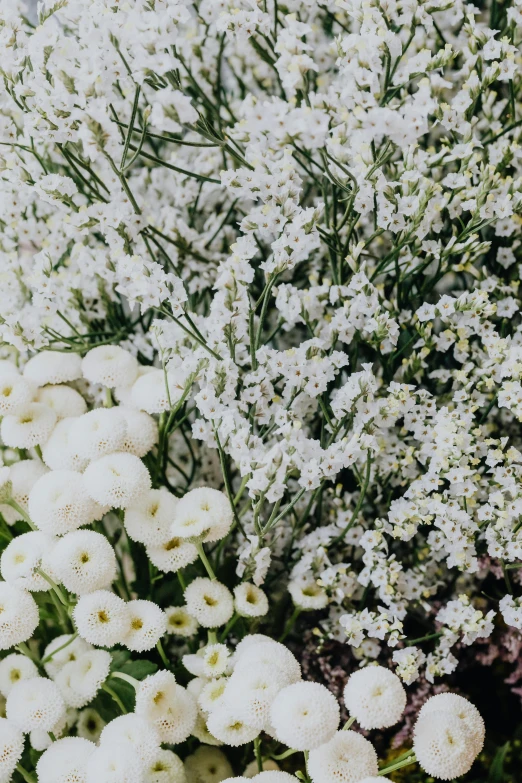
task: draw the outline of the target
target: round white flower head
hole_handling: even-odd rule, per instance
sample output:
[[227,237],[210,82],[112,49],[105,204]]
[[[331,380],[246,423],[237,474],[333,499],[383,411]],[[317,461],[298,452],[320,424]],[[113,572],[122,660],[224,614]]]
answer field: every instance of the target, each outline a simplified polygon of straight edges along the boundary
[[183,392],[183,388],[178,388],[174,376],[170,373],[165,374],[163,370],[155,369],[154,370],[140,376],[135,382],[132,388],[131,395],[132,404],[137,408],[150,414],[157,414],[171,409],[172,404],[179,400]]
[[12,448],[27,449],[44,444],[49,437],[56,423],[56,413],[49,407],[41,403],[32,402],[24,406],[15,414],[5,416],[2,420],[0,432],[4,445]]
[[[203,659],[205,648],[201,648],[194,654],[187,654],[183,655],[182,660],[184,667],[192,674],[196,677],[203,679],[204,675],[204,659]],[[189,690],[194,693],[193,689],[194,683]]]
[[207,645],[204,651],[203,658],[203,672],[204,676],[211,678],[220,676],[226,672],[229,664],[230,653],[226,645],[217,643],[215,644]]
[[[258,763],[256,759],[248,764],[243,773],[243,776],[248,779],[256,777],[259,773],[258,768]],[[275,760],[271,759],[263,759],[262,764],[262,771],[279,771],[279,766]]]
[[297,778],[289,773],[282,771],[263,770],[255,776],[255,780],[261,783],[296,783]]
[[9,783],[16,766],[21,759],[24,747],[24,737],[22,732],[11,722],[8,719],[0,717],[0,781],[3,783]]
[[16,653],[12,653],[0,661],[0,692],[4,697],[8,696],[13,686],[18,682],[22,680],[33,678],[38,676],[38,670],[35,664],[29,658],[24,655]]
[[202,744],[213,746],[221,746],[224,744],[211,734],[208,729],[206,722],[206,717],[202,712],[198,712],[195,725],[192,731],[192,735],[198,739]]
[[135,713],[154,723],[161,718],[169,708],[169,705],[174,704],[178,687],[175,677],[172,673],[165,670],[161,670],[153,674],[145,677],[141,682],[136,692],[136,696]]
[[6,705],[7,718],[22,731],[27,732],[38,729],[51,731],[56,724],[65,714],[65,704],[58,687],[52,680],[41,677],[36,677],[20,681],[14,685],[7,698]]
[[148,490],[125,510],[124,523],[127,534],[131,540],[137,541],[150,546],[157,546],[171,539],[170,527],[178,502],[177,498],[164,488]]
[[143,775],[143,783],[187,783],[184,763],[172,750],[157,749],[151,762],[144,771]]
[[471,733],[467,728],[464,721],[451,712],[433,710],[418,718],[414,728],[413,741],[413,749],[420,766],[429,775],[444,780],[449,780],[467,773],[471,767],[476,757],[476,744]]
[[186,602],[187,610],[204,628],[216,628],[228,622],[233,615],[233,601],[231,593],[225,585],[205,577],[198,577],[192,581],[185,591],[184,597]]
[[[246,636],[236,648],[234,659],[234,672],[240,673],[267,666],[278,672],[278,676],[285,685],[299,682],[301,678],[301,666],[289,649],[282,644],[272,640],[267,641],[265,637],[258,635]],[[251,639],[254,641],[246,641]]]
[[184,538],[196,538],[203,542],[212,542],[222,539],[229,531],[233,521],[233,511],[228,497],[218,490],[207,487],[201,487],[192,490],[179,500],[175,511],[174,518],[171,528],[172,535]]
[[295,605],[303,611],[311,611],[323,609],[328,605],[328,596],[325,590],[317,584],[313,578],[304,576],[306,577],[290,581],[288,585],[288,590]]
[[338,729],[340,715],[339,706],[333,694],[324,686],[318,683],[310,682],[298,682],[283,688],[272,702],[270,713],[270,721],[278,739],[289,747],[299,750],[312,750],[329,741]]
[[201,683],[202,687],[200,693],[196,694],[199,707],[206,713],[210,713],[219,706],[225,704],[225,692],[227,685],[227,677],[221,677],[206,682],[202,679],[198,678],[196,680],[192,680],[189,686],[197,682]]
[[127,603],[127,609],[129,617],[127,633],[122,642],[129,650],[140,652],[152,649],[166,632],[167,626],[166,615],[160,607],[152,601],[144,600],[132,600]]
[[208,730],[212,735],[225,744],[234,747],[242,745],[253,741],[259,735],[260,730],[247,724],[241,720],[234,707],[228,703],[224,703],[212,711],[208,718],[207,722]]
[[118,346],[107,345],[95,347],[86,354],[81,364],[83,375],[89,382],[101,384],[109,388],[114,388],[118,386],[128,386],[133,384],[138,375],[138,362],[132,354]]
[[104,650],[89,650],[79,656],[77,660],[71,660],[60,669],[56,676],[55,681],[58,686],[66,704],[70,707],[79,708],[86,706],[95,696],[109,675],[110,667],[112,660],[110,653]]
[[92,530],[79,530],[67,534],[56,543],[48,558],[54,576],[71,592],[80,595],[100,589],[109,587],[116,577],[117,573],[117,567],[116,558],[112,547],[105,536]]
[[344,690],[344,699],[346,707],[351,716],[355,718],[361,727],[367,730],[389,728],[399,721],[404,711],[407,699],[406,692],[398,676],[386,668],[376,665],[369,665],[351,674]]
[[[28,503],[30,491],[38,479],[48,471],[45,465],[39,460],[28,459],[20,461],[11,465],[9,471],[9,479],[11,483],[11,498],[28,514]],[[17,521],[23,518],[22,514],[18,511],[10,506],[4,505],[0,505],[0,511],[8,524],[12,524]]]
[[46,443],[42,446],[42,458],[46,465],[53,470],[73,470],[79,472],[83,472],[87,466],[89,461],[80,455],[77,441],[71,435],[74,422],[78,419],[75,417],[63,418],[58,422]]
[[454,715],[462,721],[472,737],[474,754],[478,755],[482,749],[484,743],[485,733],[485,728],[483,719],[478,710],[473,704],[463,697],[457,694],[451,693],[441,693],[429,698],[422,707],[418,715],[418,719],[435,711],[441,711],[448,712]]
[[92,649],[91,645],[79,636],[74,637],[74,634],[63,634],[52,640],[45,648],[42,658],[44,668],[48,676],[54,679],[63,666],[71,661],[76,661],[84,653]]
[[140,459],[131,454],[119,452],[101,458],[91,463],[87,468],[84,474],[85,485],[90,497],[102,506],[106,506],[118,508],[126,508],[132,504],[144,493],[150,488],[150,476],[145,466]]
[[38,606],[29,592],[12,586],[4,582],[0,582],[0,649],[8,649],[24,642],[32,636],[39,622],[39,615]]
[[100,745],[110,745],[128,742],[132,746],[144,765],[150,764],[156,754],[160,744],[160,738],[156,729],[144,718],[133,713],[129,713],[118,717],[108,723],[103,730],[100,739]]
[[[52,740],[48,731],[41,728],[40,729],[32,730],[29,734],[29,739],[31,747],[38,751],[44,751],[50,746],[53,740]],[[52,728],[52,733],[55,738],[61,738],[68,727],[67,714],[65,712]]]
[[71,426],[70,437],[75,444],[80,456],[88,460],[96,460],[104,456],[122,450],[126,432],[126,421],[117,408],[97,408],[75,419]]
[[87,761],[85,783],[142,783],[143,764],[137,752],[129,742],[122,742],[118,743],[102,743],[92,754]]
[[185,759],[185,767],[188,779],[188,783],[219,783],[224,779],[233,775],[233,769],[225,755],[222,751],[215,747],[199,746],[196,751]]
[[79,392],[66,385],[50,385],[38,389],[35,397],[35,401],[43,403],[53,409],[56,414],[58,421],[70,417],[77,417],[81,416],[86,412],[87,408],[86,402]]
[[161,717],[157,719],[154,723],[160,734],[162,742],[170,744],[178,744],[185,741],[190,735],[195,725],[198,712],[197,704],[193,696],[184,688],[178,685],[177,688],[174,701],[169,704]]
[[192,636],[196,633],[198,626],[197,620],[190,615],[184,606],[174,607],[168,607],[165,611],[167,622],[167,632],[178,636],[187,638]]
[[46,473],[34,484],[29,496],[29,514],[35,525],[41,530],[51,535],[63,535],[85,525],[89,524],[94,520],[95,508],[84,486],[83,476],[75,471],[63,470],[57,470]]
[[338,731],[328,742],[310,751],[308,762],[308,771],[313,783],[355,783],[368,776],[377,776],[378,770],[378,760],[374,746],[363,736],[353,731]]
[[16,414],[25,408],[33,399],[34,387],[23,378],[21,376],[13,374],[12,376],[0,377],[0,417]]
[[180,569],[196,561],[198,557],[198,552],[195,545],[178,537],[172,537],[169,533],[160,544],[146,546],[147,556],[154,566],[163,572],[176,572]]
[[13,538],[3,552],[0,561],[0,570],[5,581],[16,587],[32,591],[48,591],[49,583],[35,569],[42,567],[42,558],[47,558],[53,547],[53,539],[40,531],[31,531]]
[[259,587],[247,582],[243,582],[234,588],[234,599],[235,609],[238,614],[243,617],[260,617],[267,614],[269,607],[268,600],[265,594]]
[[126,603],[116,595],[106,590],[99,590],[80,597],[74,609],[73,616],[79,634],[88,642],[96,646],[109,647],[122,642],[128,630],[129,616]]
[[270,722],[270,712],[272,704],[279,692],[288,685],[287,679],[278,667],[265,664],[257,664],[249,670],[234,671],[228,682],[225,695],[227,702],[232,705],[239,716],[245,723],[260,730],[269,728]]
[[23,371],[24,377],[33,383],[38,386],[44,386],[48,384],[57,384],[66,383],[76,380],[81,377],[81,358],[75,353],[69,353],[45,350],[40,352],[30,359],[26,364]]
[[76,725],[76,729],[78,736],[91,741],[91,742],[98,743],[102,730],[106,724],[97,711],[93,708],[87,707],[79,712]]
[[86,774],[87,762],[96,749],[95,743],[81,737],[66,737],[53,742],[43,754],[38,761],[36,769],[39,783],[86,783]]
[[126,427],[126,434],[122,446],[122,450],[130,453],[140,458],[144,457],[153,447],[158,442],[158,426],[155,420],[148,414],[142,411],[135,410],[121,405],[118,409],[125,421]]

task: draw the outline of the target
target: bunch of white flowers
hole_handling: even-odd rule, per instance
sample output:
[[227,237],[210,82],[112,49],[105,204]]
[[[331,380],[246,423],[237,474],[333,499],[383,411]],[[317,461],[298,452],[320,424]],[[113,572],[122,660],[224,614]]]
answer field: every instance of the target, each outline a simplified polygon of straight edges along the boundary
[[[522,650],[522,154],[522,0],[436,1],[314,0],[39,0],[0,0],[1,77],[0,123],[0,783],[204,783],[259,778],[260,783],[368,783],[416,760],[427,775],[445,780],[467,774],[484,744],[484,726],[476,707],[449,688],[469,693],[459,673],[476,659],[514,663]],[[521,666],[496,675],[501,690],[522,680]]]

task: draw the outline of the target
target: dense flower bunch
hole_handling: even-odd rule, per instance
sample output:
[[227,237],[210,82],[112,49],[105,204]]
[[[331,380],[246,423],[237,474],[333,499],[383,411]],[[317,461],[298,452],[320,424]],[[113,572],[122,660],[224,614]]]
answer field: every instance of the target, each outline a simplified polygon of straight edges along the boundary
[[[484,742],[484,725],[458,677],[471,660],[500,666],[499,687],[522,694],[522,502],[522,250],[521,65],[522,1],[412,0],[43,0],[34,19],[22,0],[0,0],[1,76],[0,129],[0,783],[213,783],[254,777],[265,783],[370,783],[406,765],[413,781],[467,775]],[[307,659],[331,649],[350,665],[334,667],[335,677],[303,677],[305,638]],[[508,747],[493,762],[499,781]]]

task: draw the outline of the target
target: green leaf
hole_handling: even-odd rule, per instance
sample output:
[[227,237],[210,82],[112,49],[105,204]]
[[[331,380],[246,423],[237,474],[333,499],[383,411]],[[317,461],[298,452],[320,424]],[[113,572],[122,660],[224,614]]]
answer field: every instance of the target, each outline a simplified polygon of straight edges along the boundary
[[121,672],[133,677],[138,680],[142,680],[147,676],[155,673],[158,669],[158,665],[148,660],[140,660],[142,659],[134,661],[130,660],[117,669]]
[[126,650],[116,650],[111,652],[112,660],[111,667],[111,671],[120,671],[125,664],[129,661],[130,656],[130,652]]
[[504,761],[510,745],[509,741],[502,746],[498,748],[490,768],[488,779],[488,783],[502,783],[504,771]]

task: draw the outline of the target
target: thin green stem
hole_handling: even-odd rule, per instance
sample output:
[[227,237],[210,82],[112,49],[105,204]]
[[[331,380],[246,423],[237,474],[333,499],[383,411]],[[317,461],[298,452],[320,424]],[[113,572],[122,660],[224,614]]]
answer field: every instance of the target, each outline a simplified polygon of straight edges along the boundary
[[206,555],[202,542],[198,542],[195,544],[200,558],[203,564],[208,575],[212,581],[216,581],[216,577],[213,570],[211,565]]
[[162,643],[160,638],[158,641],[156,646],[163,663],[168,670],[170,670],[170,664],[165,653]]
[[106,692],[107,692],[118,706],[120,710],[123,714],[127,714],[127,710],[124,705],[117,693],[108,685],[104,682],[101,687]]

